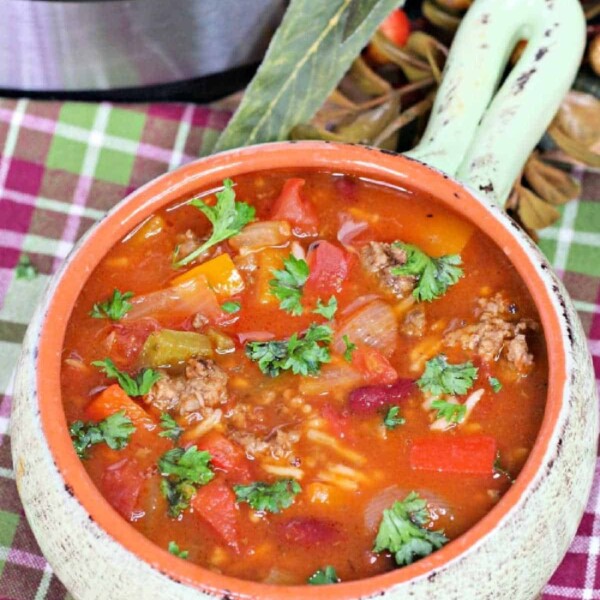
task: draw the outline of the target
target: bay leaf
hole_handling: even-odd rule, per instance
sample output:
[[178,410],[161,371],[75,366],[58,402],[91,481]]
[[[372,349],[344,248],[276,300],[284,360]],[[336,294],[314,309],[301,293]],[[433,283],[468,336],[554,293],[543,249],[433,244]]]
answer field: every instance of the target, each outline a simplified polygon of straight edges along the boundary
[[295,125],[309,120],[333,90],[353,61],[372,36],[377,27],[392,10],[402,3],[398,0],[328,0],[322,3],[311,0],[291,0],[282,22],[272,40],[262,63],[247,89],[240,106],[219,138],[213,150],[219,151],[252,144],[285,139]]

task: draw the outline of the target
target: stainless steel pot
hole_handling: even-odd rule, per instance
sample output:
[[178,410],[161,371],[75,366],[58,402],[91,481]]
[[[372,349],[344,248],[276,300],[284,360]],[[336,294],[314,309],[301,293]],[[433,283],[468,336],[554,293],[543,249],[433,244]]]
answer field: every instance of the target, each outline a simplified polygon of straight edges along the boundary
[[82,91],[140,87],[193,79],[258,62],[262,56],[287,4],[285,0],[119,0],[73,1],[33,0],[3,0],[0,4],[0,88],[30,91]]

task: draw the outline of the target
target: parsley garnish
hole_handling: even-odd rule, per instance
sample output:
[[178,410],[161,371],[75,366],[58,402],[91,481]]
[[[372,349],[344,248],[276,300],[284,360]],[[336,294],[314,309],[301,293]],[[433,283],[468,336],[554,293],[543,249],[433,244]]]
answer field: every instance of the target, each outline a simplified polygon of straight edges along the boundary
[[280,308],[294,316],[300,316],[303,312],[303,307],[301,303],[302,293],[302,288],[308,279],[309,273],[309,268],[307,263],[304,259],[299,259],[290,254],[289,257],[283,260],[284,269],[271,269],[275,278],[269,282],[271,292],[280,302]]
[[300,484],[294,479],[283,479],[271,484],[260,482],[255,482],[248,485],[233,485],[236,496],[237,503],[246,502],[256,511],[264,511],[272,513],[277,513],[284,509],[289,507],[293,502],[295,497],[301,490]]
[[313,585],[327,585],[341,582],[333,566],[327,566],[323,569],[319,569],[312,575],[307,580],[308,584]]
[[133,297],[133,292],[127,292],[123,293],[116,288],[113,292],[112,298],[104,302],[94,304],[89,314],[91,317],[100,319],[103,318],[108,318],[114,321],[120,320],[132,308],[132,304],[127,301]]
[[110,378],[116,379],[124,391],[130,396],[142,396],[148,394],[152,386],[161,378],[161,374],[151,369],[143,369],[134,379],[126,373],[118,369],[110,358],[98,361],[94,361],[90,364],[97,367]]
[[427,360],[425,371],[417,383],[421,390],[437,397],[445,394],[452,395],[463,395],[472,387],[477,376],[478,370],[470,361],[462,364],[453,365],[448,363],[445,355],[439,355],[428,361]]
[[437,411],[437,418],[443,418],[449,423],[461,423],[464,419],[466,414],[467,408],[464,404],[454,403],[438,398],[432,402],[431,407]]
[[286,341],[250,342],[246,344],[246,355],[252,360],[256,362],[263,373],[272,377],[279,375],[283,371],[291,370],[295,374],[305,375],[318,373],[323,363],[330,362],[331,358],[329,346],[332,336],[332,329],[326,325],[317,325],[313,323],[301,338],[296,332]]
[[235,301],[227,301],[221,305],[221,309],[225,312],[229,314],[237,313],[241,308],[241,304],[239,302]]
[[38,272],[35,266],[31,262],[29,256],[25,255],[21,255],[15,269],[15,274],[17,279],[29,280],[33,280],[37,276]]
[[423,527],[431,520],[426,501],[413,491],[406,496],[403,501],[396,501],[390,509],[384,509],[382,518],[374,545],[374,552],[388,551],[393,554],[396,562],[399,566],[411,564],[416,559],[427,556],[444,545],[448,540],[442,531],[432,531]]
[[413,276],[417,278],[417,283],[413,293],[414,297],[419,301],[431,301],[438,298],[444,294],[450,286],[456,284],[463,274],[463,270],[458,266],[463,264],[459,255],[447,255],[436,258],[431,258],[416,246],[395,241],[395,246],[403,249],[407,255],[407,261],[404,265],[393,267],[391,271],[393,275],[402,276]]
[[384,418],[384,426],[388,429],[394,429],[399,426],[404,424],[406,421],[401,415],[399,406],[395,405],[389,408]]
[[490,386],[495,393],[498,393],[503,388],[502,384],[497,378],[493,377],[489,377],[488,380]]
[[352,343],[346,333],[342,338],[345,345],[345,349],[343,355],[344,359],[348,362],[352,362],[352,356],[357,347],[356,344]]
[[87,449],[94,445],[104,442],[112,449],[119,450],[125,447],[128,443],[131,435],[136,429],[130,418],[125,415],[125,411],[119,411],[99,422],[91,422],[85,423],[80,420],[73,422],[69,429],[73,444],[78,456],[83,459],[87,457]]
[[158,462],[158,467],[163,478],[161,482],[161,490],[169,505],[169,515],[176,518],[187,508],[199,485],[204,485],[214,479],[214,473],[209,464],[211,456],[208,451],[199,451],[194,444],[186,450],[182,448],[175,448],[162,455]]
[[192,199],[190,204],[200,210],[209,220],[213,226],[212,234],[204,243],[180,260],[176,261],[177,249],[174,258],[173,265],[176,269],[190,263],[209,248],[239,233],[244,226],[254,219],[255,213],[255,208],[243,202],[236,202],[232,179],[225,179],[223,183],[224,189],[216,193],[217,202],[215,206],[209,206],[199,198]]
[[175,556],[176,556],[183,559],[187,559],[189,552],[186,550],[181,550],[176,542],[172,541],[170,541],[168,545],[168,551]]
[[160,424],[163,430],[163,431],[158,434],[161,437],[165,437],[171,439],[174,443],[178,440],[181,434],[185,430],[167,413],[162,413],[160,417]]
[[333,319],[338,307],[337,299],[332,295],[329,300],[327,305],[323,304],[320,298],[317,301],[317,306],[312,312],[320,315],[329,320]]

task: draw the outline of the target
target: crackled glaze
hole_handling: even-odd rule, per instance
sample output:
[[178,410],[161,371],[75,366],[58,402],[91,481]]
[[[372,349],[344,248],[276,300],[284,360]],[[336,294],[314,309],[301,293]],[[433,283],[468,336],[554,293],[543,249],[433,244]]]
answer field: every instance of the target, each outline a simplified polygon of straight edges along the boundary
[[[43,551],[58,575],[76,598],[146,599],[251,598],[278,599],[425,598],[533,599],[559,563],[575,533],[592,482],[598,431],[597,400],[591,361],[579,320],[563,287],[539,251],[509,217],[456,182],[417,161],[367,148],[315,142],[270,144],[229,152],[202,160],[163,176],[128,197],[89,233],[55,276],[28,330],[18,371],[12,428],[14,461],[17,483],[28,519]],[[66,422],[60,405],[58,372],[62,335],[70,309],[86,276],[112,244],[159,207],[192,194],[193,190],[248,171],[288,167],[311,167],[358,174],[402,186],[407,183],[438,198],[476,222],[509,255],[534,296],[546,332],[551,362],[551,381],[548,406],[539,438],[516,484],[487,516],[468,532],[439,551],[413,565],[371,579],[318,588],[271,586],[228,578],[182,561],[153,545],[117,515],[94,488],[70,446]]]

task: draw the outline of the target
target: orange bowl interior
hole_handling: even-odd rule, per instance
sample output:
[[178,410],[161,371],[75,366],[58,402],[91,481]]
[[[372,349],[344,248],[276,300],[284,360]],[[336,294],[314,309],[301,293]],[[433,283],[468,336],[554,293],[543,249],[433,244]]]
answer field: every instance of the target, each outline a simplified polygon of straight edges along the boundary
[[172,579],[214,593],[227,590],[230,597],[244,596],[279,599],[302,596],[302,587],[275,586],[230,578],[181,560],[152,543],[131,526],[108,504],[97,490],[73,450],[62,406],[60,388],[60,361],[65,329],[73,306],[87,278],[109,249],[139,223],[159,208],[174,201],[191,197],[197,190],[219,184],[223,178],[250,172],[286,168],[313,168],[334,172],[349,173],[413,190],[442,201],[479,227],[504,250],[527,285],[539,312],[546,337],[550,369],[550,377],[545,415],[535,444],[527,462],[515,483],[496,506],[470,530],[430,556],[404,568],[371,578],[332,586],[311,587],[310,597],[317,599],[347,599],[377,594],[394,585],[423,576],[455,559],[487,535],[504,519],[527,489],[541,467],[561,409],[566,378],[565,351],[560,323],[550,295],[535,265],[522,246],[502,224],[463,187],[446,176],[408,158],[369,148],[319,142],[288,142],[249,148],[217,155],[183,167],[151,182],[135,192],[104,219],[68,260],[48,307],[39,342],[37,381],[42,426],[55,462],[67,485],[97,524],[122,546]]

